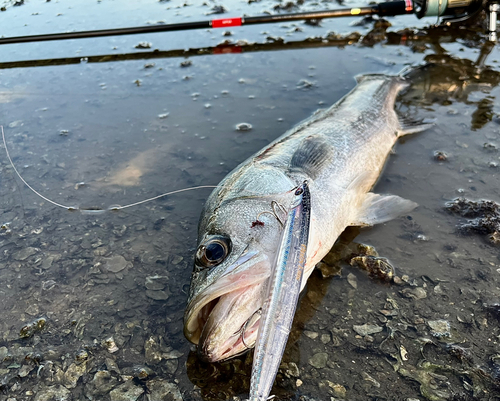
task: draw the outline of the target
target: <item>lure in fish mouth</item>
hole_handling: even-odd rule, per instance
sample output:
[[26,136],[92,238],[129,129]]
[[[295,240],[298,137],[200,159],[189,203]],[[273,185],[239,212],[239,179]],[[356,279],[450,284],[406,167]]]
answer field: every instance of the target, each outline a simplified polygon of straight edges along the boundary
[[198,352],[202,359],[211,362],[223,360],[240,354],[253,347],[256,339],[260,315],[259,314],[266,285],[269,274],[268,262],[267,258],[255,252],[245,251],[237,260],[226,269],[226,273],[221,277],[217,283],[203,291],[190,302],[186,316],[185,335],[192,342],[198,345]]
[[268,197],[240,196],[228,199],[227,195],[221,202],[217,202],[220,192],[216,189],[207,203],[205,210],[215,204],[215,210],[209,213],[203,212],[200,224],[200,239],[196,254],[189,299],[184,321],[184,333],[187,339],[197,345],[198,353],[202,359],[212,362],[228,359],[245,352],[254,346],[257,336],[260,318],[260,312],[267,287],[267,282],[278,246],[282,225],[280,220],[283,214],[279,204],[288,204],[291,197],[293,185],[289,182],[287,191]]

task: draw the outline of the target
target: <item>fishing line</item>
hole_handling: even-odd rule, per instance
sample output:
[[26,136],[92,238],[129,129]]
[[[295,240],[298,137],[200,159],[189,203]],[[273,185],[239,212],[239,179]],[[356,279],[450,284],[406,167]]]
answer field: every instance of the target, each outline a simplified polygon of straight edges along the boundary
[[116,205],[111,206],[106,209],[94,208],[96,209],[81,209],[77,207],[64,205],[56,202],[46,197],[38,192],[28,184],[18,171],[12,160],[7,146],[3,126],[0,125],[1,134],[7,157],[12,167],[19,178],[29,189],[41,198],[50,203],[58,207],[71,211],[81,211],[82,213],[91,214],[102,213],[107,210],[116,211],[146,203],[166,196],[197,189],[210,188],[215,188],[218,186],[209,185],[205,185],[186,188],[172,191],[150,198],[130,204],[123,206]]

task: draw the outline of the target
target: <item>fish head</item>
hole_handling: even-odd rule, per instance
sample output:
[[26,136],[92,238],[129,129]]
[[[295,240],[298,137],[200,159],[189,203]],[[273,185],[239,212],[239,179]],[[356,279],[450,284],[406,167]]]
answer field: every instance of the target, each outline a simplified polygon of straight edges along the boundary
[[245,352],[255,344],[260,318],[260,312],[267,289],[267,284],[279,245],[284,220],[287,212],[282,205],[289,205],[292,198],[292,190],[277,195],[257,196],[240,196],[214,204],[208,201],[200,221],[199,236],[189,297],[184,320],[184,333],[187,339],[197,345],[198,353],[202,359],[211,362],[224,360]]

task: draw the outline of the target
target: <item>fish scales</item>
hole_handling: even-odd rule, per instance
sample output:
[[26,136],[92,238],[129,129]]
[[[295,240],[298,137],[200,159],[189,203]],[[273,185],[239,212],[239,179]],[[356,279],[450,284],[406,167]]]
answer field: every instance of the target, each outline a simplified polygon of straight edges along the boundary
[[184,331],[187,338],[198,346],[198,353],[204,360],[213,361],[226,359],[243,352],[254,345],[259,324],[258,312],[262,306],[267,279],[276,253],[278,249],[283,217],[283,205],[289,205],[293,195],[291,191],[307,179],[311,196],[311,218],[306,262],[302,283],[302,289],[315,266],[328,252],[342,231],[349,225],[370,225],[386,221],[415,207],[414,203],[395,196],[381,196],[369,192],[377,180],[388,156],[398,137],[409,132],[416,132],[428,127],[402,127],[394,110],[394,102],[399,91],[408,85],[402,77],[368,74],[358,79],[358,84],[351,92],[330,108],[319,112],[278,138],[234,169],[211,194],[203,209],[199,226],[199,243],[186,313]]

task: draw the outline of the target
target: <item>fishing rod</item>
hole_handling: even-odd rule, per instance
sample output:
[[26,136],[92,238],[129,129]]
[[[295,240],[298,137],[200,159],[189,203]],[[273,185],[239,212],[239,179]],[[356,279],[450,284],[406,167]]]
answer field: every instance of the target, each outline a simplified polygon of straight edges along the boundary
[[[484,6],[483,2],[489,0],[397,0],[380,3],[365,7],[361,7],[320,11],[246,17],[223,18],[203,21],[168,24],[161,24],[135,27],[84,31],[46,34],[0,38],[0,45],[22,43],[99,37],[178,31],[198,29],[225,28],[248,25],[305,20],[318,20],[328,18],[377,15],[382,16],[394,16],[414,13],[418,18],[436,16],[447,22],[463,21],[478,13]],[[489,40],[496,40],[496,18],[499,8],[497,2],[491,2],[490,7],[490,16],[489,33],[495,37]]]

